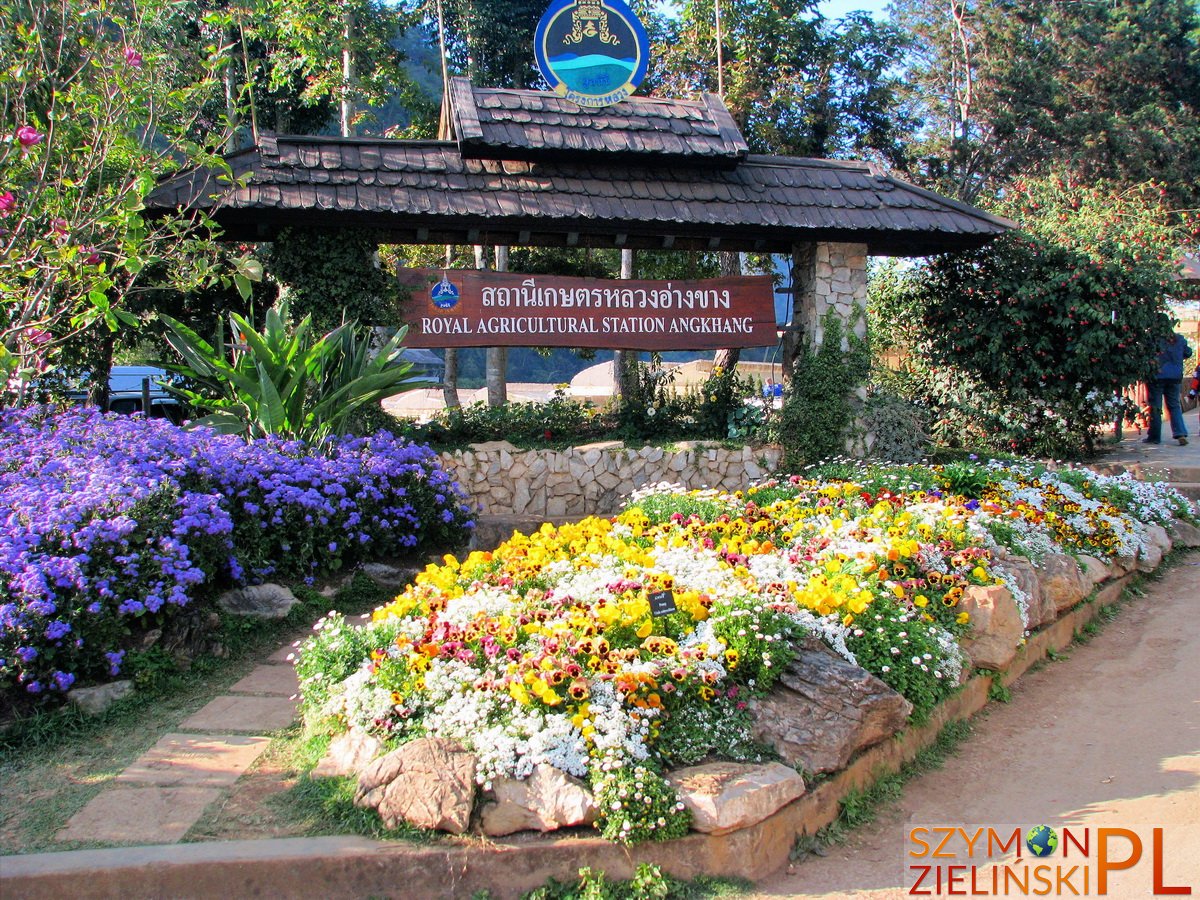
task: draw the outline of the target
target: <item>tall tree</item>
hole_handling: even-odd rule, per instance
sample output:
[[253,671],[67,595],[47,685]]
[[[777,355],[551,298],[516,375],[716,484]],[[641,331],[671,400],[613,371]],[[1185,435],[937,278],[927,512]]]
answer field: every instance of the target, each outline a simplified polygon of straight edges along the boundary
[[967,201],[995,193],[1019,174],[1043,174],[1054,168],[1068,168],[1086,179],[1106,178],[1128,186],[1155,179],[1165,182],[1176,207],[1196,206],[1200,197],[1200,16],[1192,0],[1113,0],[1109,2],[1045,3],[1029,0],[893,0],[892,21],[913,36],[913,48],[906,60],[907,101],[923,121],[914,149],[913,176]]
[[332,98],[339,106],[339,132],[345,136],[355,134],[362,105],[380,103],[394,86],[406,80],[401,64],[403,58],[393,43],[404,29],[414,24],[416,19],[397,6],[377,0],[336,0],[313,4],[310,0],[253,0],[257,14],[254,23],[255,33],[269,45],[269,83],[274,90],[294,83],[299,76],[306,83],[300,97],[308,104]]
[[724,98],[753,151],[823,157],[875,155],[889,161],[902,154],[903,116],[898,108],[899,96],[890,65],[902,46],[900,32],[888,23],[878,23],[865,14],[855,14],[836,22],[821,17],[816,0],[786,0],[765,4],[750,0],[720,0],[723,77],[718,80],[715,0],[689,0],[682,5],[655,48],[655,90],[667,95],[682,96],[724,87]]
[[29,378],[60,361],[65,347],[71,347],[74,361],[104,375],[109,367],[103,358],[82,359],[83,351],[111,352],[110,335],[123,325],[136,324],[127,304],[136,293],[163,284],[192,288],[229,275],[245,292],[258,267],[246,258],[231,270],[218,267],[219,254],[203,219],[195,216],[143,220],[141,200],[159,174],[190,163],[219,166],[225,121],[202,119],[204,102],[220,97],[220,47],[212,44],[179,45],[178,35],[194,21],[192,8],[162,0],[4,0],[0,6],[8,33],[0,39],[0,136],[0,229],[0,403],[20,401]]

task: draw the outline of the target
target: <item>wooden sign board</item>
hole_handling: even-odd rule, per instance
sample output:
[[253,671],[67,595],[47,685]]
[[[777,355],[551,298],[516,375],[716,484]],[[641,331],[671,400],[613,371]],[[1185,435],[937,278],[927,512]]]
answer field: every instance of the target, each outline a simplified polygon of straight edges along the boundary
[[409,330],[405,346],[420,348],[522,346],[646,350],[691,350],[769,346],[776,342],[773,288],[770,276],[747,276],[681,281],[622,280],[502,273],[484,270],[409,270],[401,272],[400,281],[412,291],[402,313]]

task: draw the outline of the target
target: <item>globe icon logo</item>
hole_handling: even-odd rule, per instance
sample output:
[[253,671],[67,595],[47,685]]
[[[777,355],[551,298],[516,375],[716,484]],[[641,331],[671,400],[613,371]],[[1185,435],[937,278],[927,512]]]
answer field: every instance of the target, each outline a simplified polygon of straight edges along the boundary
[[1057,848],[1059,843],[1058,836],[1054,829],[1046,825],[1041,825],[1030,829],[1026,835],[1026,845],[1032,855],[1040,858],[1052,855]]

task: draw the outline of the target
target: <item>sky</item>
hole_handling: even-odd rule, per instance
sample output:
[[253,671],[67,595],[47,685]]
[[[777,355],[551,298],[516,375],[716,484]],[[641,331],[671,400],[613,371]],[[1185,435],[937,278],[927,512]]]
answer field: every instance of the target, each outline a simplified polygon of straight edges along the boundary
[[858,10],[864,10],[876,17],[883,17],[888,0],[822,0],[820,7],[823,14],[829,19],[838,19],[850,12]]

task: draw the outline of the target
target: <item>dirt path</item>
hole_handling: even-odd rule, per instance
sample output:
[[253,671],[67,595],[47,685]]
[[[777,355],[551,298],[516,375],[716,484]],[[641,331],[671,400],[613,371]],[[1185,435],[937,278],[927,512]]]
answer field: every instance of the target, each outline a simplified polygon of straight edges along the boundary
[[[1010,704],[993,704],[990,713],[976,721],[975,732],[942,768],[909,782],[899,803],[883,810],[875,823],[857,830],[845,845],[830,847],[825,858],[812,857],[759,884],[755,898],[796,897],[907,897],[912,881],[906,870],[907,831],[916,824],[1001,826],[1068,825],[1095,829],[1100,826],[1129,828],[1147,837],[1144,859],[1130,870],[1109,874],[1108,898],[1145,897],[1151,895],[1151,826],[1164,827],[1164,886],[1191,885],[1193,896],[1200,896],[1200,552],[1193,552],[1145,588],[1146,596],[1129,605],[1089,643],[1070,647],[1069,656],[1024,677],[1014,688]],[[1114,860],[1130,852],[1126,843],[1113,853]]]

